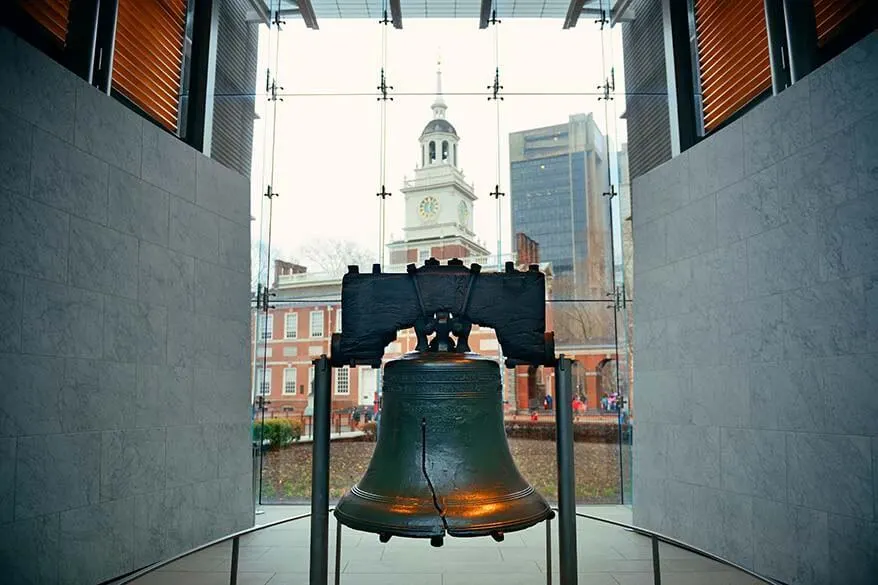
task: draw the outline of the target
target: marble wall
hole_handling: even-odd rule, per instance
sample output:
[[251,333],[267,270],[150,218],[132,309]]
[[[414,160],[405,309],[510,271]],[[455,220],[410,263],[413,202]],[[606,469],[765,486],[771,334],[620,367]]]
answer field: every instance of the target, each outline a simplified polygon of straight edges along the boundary
[[635,251],[636,432],[634,450],[634,517],[637,524],[680,538],[789,584],[873,584],[878,574],[878,33],[873,33],[854,47],[681,155],[634,181],[632,191]]
[[249,186],[246,179],[202,155],[81,80],[0,27],[0,576],[8,583],[91,584],[122,574],[253,523],[248,394]]

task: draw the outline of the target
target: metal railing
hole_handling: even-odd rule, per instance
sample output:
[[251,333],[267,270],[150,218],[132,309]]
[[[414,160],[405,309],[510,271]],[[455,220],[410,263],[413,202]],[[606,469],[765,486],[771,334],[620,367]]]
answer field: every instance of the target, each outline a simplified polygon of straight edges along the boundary
[[[701,549],[678,540],[647,529],[588,514],[577,512],[575,517],[612,525],[635,533],[650,539],[654,585],[662,585],[662,574],[659,544],[662,543],[707,559],[745,574],[757,581],[771,585],[781,585],[780,583],[733,562]],[[212,541],[137,571],[112,584],[123,585],[136,582],[139,578],[168,566],[185,558],[213,547],[231,541],[232,547],[229,568],[229,585],[236,585],[238,578],[238,563],[241,537],[284,524],[312,517],[311,512],[255,526]],[[547,570],[546,579],[547,585],[552,585],[551,524],[547,522],[546,544],[547,554]],[[341,553],[341,527],[339,526],[336,537],[335,561],[336,565],[335,582],[339,582],[341,572],[339,568]]]

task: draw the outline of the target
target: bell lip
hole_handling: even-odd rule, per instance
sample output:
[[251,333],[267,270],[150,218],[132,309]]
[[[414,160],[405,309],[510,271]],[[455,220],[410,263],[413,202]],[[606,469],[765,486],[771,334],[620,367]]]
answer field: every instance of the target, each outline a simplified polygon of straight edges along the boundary
[[437,531],[435,527],[425,527],[420,531],[416,527],[408,525],[404,526],[383,523],[364,521],[343,512],[336,506],[332,512],[341,523],[349,528],[363,532],[378,534],[386,533],[392,536],[408,538],[430,538],[436,536],[445,536],[446,532],[443,526],[439,525]]
[[396,362],[404,362],[418,359],[432,361],[462,361],[464,360],[482,362],[499,363],[496,359],[474,352],[465,352],[461,353],[449,351],[418,351],[416,350],[405,353],[399,357],[389,361],[387,365]]

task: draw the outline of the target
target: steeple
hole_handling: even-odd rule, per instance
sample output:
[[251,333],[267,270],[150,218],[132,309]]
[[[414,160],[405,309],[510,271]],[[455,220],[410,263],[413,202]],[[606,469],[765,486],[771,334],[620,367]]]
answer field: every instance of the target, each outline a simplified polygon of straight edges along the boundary
[[431,107],[433,111],[434,119],[444,119],[447,106],[442,95],[441,72],[441,58],[437,60],[437,69],[436,74],[437,78],[436,93],[436,97]]

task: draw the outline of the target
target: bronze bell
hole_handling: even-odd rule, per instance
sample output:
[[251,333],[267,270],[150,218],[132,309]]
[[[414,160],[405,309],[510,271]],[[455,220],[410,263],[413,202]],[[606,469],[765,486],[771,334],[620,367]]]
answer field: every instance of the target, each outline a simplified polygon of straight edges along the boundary
[[429,538],[434,546],[441,546],[445,533],[456,537],[491,536],[501,541],[503,533],[524,529],[551,517],[553,513],[545,500],[520,474],[514,462],[505,437],[499,365],[496,361],[473,354],[450,351],[422,351],[408,354],[385,365],[382,413],[376,447],[365,476],[337,503],[335,514],[339,521],[350,528],[379,534],[382,542],[393,536]]

